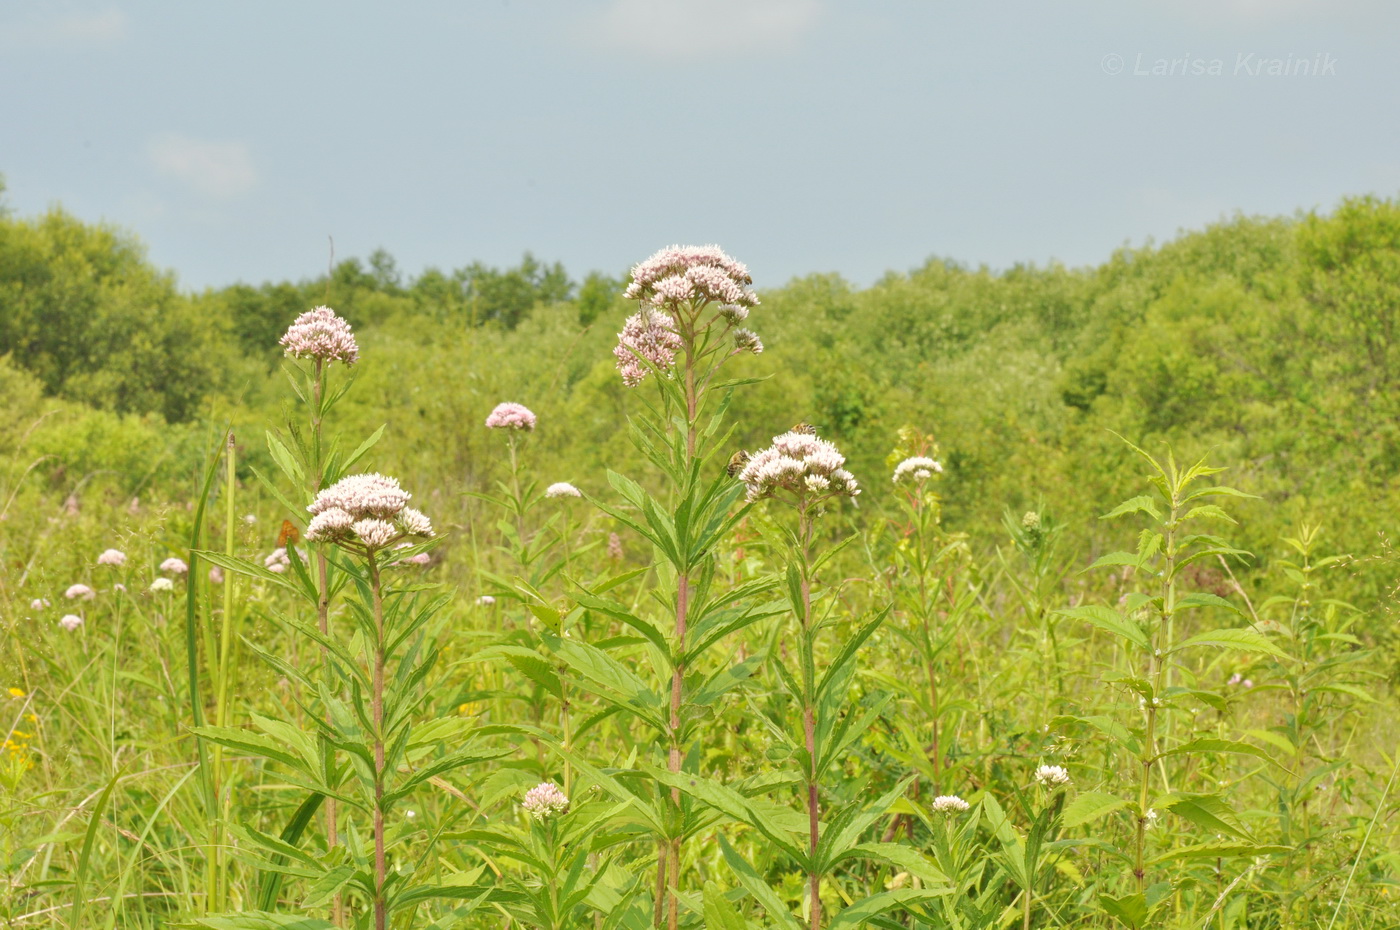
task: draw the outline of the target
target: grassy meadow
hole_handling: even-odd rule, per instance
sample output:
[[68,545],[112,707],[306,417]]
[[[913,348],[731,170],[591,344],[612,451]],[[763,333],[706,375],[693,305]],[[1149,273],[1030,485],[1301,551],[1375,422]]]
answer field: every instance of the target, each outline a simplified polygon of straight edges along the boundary
[[1400,925],[1400,660],[1394,527],[1400,508],[1400,202],[1358,197],[1325,214],[1236,219],[1082,267],[973,268],[940,259],[860,289],[832,274],[774,283],[714,249],[677,249],[581,279],[528,255],[512,269],[473,264],[406,277],[384,251],[308,279],[187,293],[125,232],[65,215],[0,216],[0,597],[7,737],[0,758],[0,926],[110,928],[784,928],[1390,928]]

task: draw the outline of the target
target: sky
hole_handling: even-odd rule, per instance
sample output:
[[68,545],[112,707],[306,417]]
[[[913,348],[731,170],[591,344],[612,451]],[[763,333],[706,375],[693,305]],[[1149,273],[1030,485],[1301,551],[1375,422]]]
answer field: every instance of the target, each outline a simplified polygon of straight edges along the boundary
[[579,277],[594,269],[617,275],[665,244],[716,242],[749,266],[759,288],[815,272],[837,272],[861,286],[936,258],[1003,269],[1019,263],[1098,264],[1120,246],[1160,241],[1233,215],[1285,215],[1333,208],[1344,196],[1400,194],[1400,55],[1400,5],[1383,0],[1152,0],[970,3],[927,0],[645,0],[337,2],[0,2],[0,167],[8,208],[28,217],[58,205],[86,221],[114,223],[136,234],[185,289],[314,277],[325,269],[332,238],[337,260],[386,248],[407,275],[470,264],[515,265],[527,250]]

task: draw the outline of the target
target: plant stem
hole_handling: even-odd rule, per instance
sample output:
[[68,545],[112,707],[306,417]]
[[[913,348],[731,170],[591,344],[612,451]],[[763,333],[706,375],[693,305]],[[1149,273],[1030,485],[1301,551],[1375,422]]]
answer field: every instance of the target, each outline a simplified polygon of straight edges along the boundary
[[371,550],[367,556],[371,585],[376,633],[373,658],[372,705],[374,766],[373,775],[374,800],[373,833],[375,852],[375,873],[374,924],[375,930],[387,930],[387,904],[384,892],[387,871],[385,856],[385,829],[383,803],[385,772],[385,752],[383,727],[384,713],[383,702],[385,663],[385,630],[380,571],[375,551]]
[[[233,631],[233,597],[234,573],[230,572],[224,583],[222,624],[220,633],[216,691],[215,725],[221,727],[228,725],[228,689],[231,670]],[[227,869],[223,854],[224,837],[223,824],[229,811],[230,801],[225,795],[225,782],[222,749],[216,742],[213,755],[213,767],[219,810],[216,829],[219,840],[215,848],[215,910],[226,909],[228,888]],[[225,465],[225,554],[232,558],[235,547],[235,437],[230,431],[227,439]],[[195,584],[194,578],[190,577],[186,583]]]
[[817,930],[821,925],[820,874],[815,867],[819,835],[818,748],[816,742],[815,707],[816,703],[815,684],[814,633],[812,628],[810,547],[812,523],[805,494],[799,503],[799,523],[802,613],[801,620],[802,632],[803,718],[804,740],[809,762],[805,775],[809,826],[809,854],[812,864],[809,868],[809,930]]
[[[325,373],[325,361],[317,357],[314,364],[311,445],[312,458],[311,493],[313,500],[324,486],[323,463],[321,459]],[[318,546],[315,552],[317,579],[317,613],[318,629],[324,639],[329,637],[329,612],[330,596],[328,574],[328,561],[324,549]],[[337,801],[328,796],[324,803],[327,849],[332,850],[338,846],[338,816]],[[338,927],[344,926],[345,918],[343,896],[337,891],[332,902],[332,923]],[[323,671],[327,688],[332,684],[332,668],[329,650],[323,643],[320,647]],[[325,717],[328,729],[334,725],[328,707]]]

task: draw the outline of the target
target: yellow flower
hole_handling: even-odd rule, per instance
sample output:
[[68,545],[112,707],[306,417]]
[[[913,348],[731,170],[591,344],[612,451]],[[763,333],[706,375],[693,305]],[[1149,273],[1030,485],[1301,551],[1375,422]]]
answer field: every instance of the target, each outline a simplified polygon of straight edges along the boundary
[[27,696],[23,690],[17,687],[12,687],[7,690],[11,696],[17,698],[23,698]]

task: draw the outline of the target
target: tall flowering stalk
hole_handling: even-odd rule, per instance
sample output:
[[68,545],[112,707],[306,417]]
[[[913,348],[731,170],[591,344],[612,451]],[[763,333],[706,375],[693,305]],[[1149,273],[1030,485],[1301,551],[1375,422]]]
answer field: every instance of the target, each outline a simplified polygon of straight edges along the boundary
[[[329,374],[336,363],[350,369],[359,359],[359,348],[350,324],[328,307],[319,306],[298,316],[278,342],[289,358],[309,360],[311,369],[300,371],[300,386],[293,381],[297,396],[304,403],[309,430],[303,442],[297,429],[290,430],[291,440],[268,433],[268,447],[287,478],[313,496],[337,476],[329,474],[324,426],[326,415],[335,402],[344,396],[350,385],[349,378],[333,393],[329,391]],[[318,629],[323,639],[330,637],[331,570],[325,547],[316,545],[311,553],[316,581],[315,608]],[[338,845],[338,805],[333,796],[324,801],[324,818],[327,845],[332,848]],[[331,653],[323,644],[320,649],[323,669],[329,685]],[[338,927],[344,923],[341,902],[338,895],[333,904],[333,920]],[[377,433],[358,454],[362,455],[377,438]]]
[[[306,509],[311,515],[306,540],[331,548],[335,568],[346,576],[354,593],[345,602],[358,635],[345,641],[336,636],[322,637],[317,627],[293,617],[279,618],[289,634],[318,641],[328,651],[333,690],[278,655],[259,653],[278,672],[307,693],[319,692],[328,715],[315,718],[319,743],[288,722],[254,716],[255,731],[205,726],[200,735],[224,746],[266,758],[280,768],[287,780],[320,796],[335,795],[346,799],[348,810],[369,817],[368,831],[349,831],[355,838],[369,833],[370,847],[357,840],[319,854],[244,826],[240,834],[249,847],[272,861],[294,859],[297,873],[312,880],[308,904],[324,905],[343,893],[358,925],[387,930],[396,912],[410,912],[432,898],[490,898],[489,890],[464,884],[448,887],[425,885],[392,864],[393,849],[406,838],[388,833],[393,813],[419,786],[470,764],[506,754],[509,750],[487,750],[478,743],[481,734],[454,717],[419,724],[414,717],[424,703],[424,688],[438,651],[430,641],[427,626],[448,598],[422,599],[418,584],[394,585],[384,572],[389,565],[428,550],[436,536],[429,517],[408,505],[410,496],[395,479],[378,474],[351,475],[320,491]],[[289,548],[290,571],[274,572],[259,563],[206,552],[201,555],[223,566],[311,598],[317,594],[316,582],[297,552]],[[326,759],[323,745],[347,759],[348,769],[336,758]],[[270,917],[255,925],[282,925]],[[259,903],[271,910],[276,899]]]
[[578,597],[578,606],[617,619],[645,635],[668,679],[640,703],[627,697],[635,692],[635,675],[602,650],[557,636],[548,645],[603,699],[655,729],[665,750],[665,768],[655,770],[659,781],[671,788],[651,800],[636,796],[618,782],[608,783],[614,795],[646,804],[645,824],[657,837],[657,866],[653,917],[657,926],[678,927],[684,842],[701,824],[689,814],[676,781],[690,757],[697,714],[686,710],[693,699],[708,706],[752,672],[752,661],[737,674],[725,668],[698,686],[692,678],[697,660],[723,637],[762,616],[736,606],[765,585],[723,592],[713,589],[714,549],[742,514],[730,514],[740,495],[718,464],[707,472],[703,467],[727,441],[722,415],[732,388],[743,382],[717,380],[724,363],[740,354],[762,352],[760,338],[741,325],[758,303],[747,268],[716,246],[676,246],[659,251],[635,267],[624,296],[639,303],[638,311],[625,321],[614,354],[624,384],[632,388],[651,380],[657,387],[657,402],[646,401],[646,413],[632,420],[632,442],[669,480],[668,498],[659,501],[632,480],[610,471],[610,484],[623,498],[623,506],[605,510],[655,545],[674,577],[670,623],[658,626],[627,606],[589,592]]

